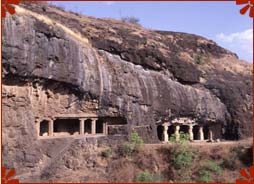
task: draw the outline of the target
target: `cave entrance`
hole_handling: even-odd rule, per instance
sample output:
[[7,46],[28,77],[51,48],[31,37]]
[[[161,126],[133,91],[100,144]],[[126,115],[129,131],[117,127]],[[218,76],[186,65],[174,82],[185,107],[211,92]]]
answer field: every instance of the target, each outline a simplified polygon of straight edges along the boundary
[[199,140],[200,139],[199,132],[199,126],[197,125],[196,124],[193,128],[194,141],[195,140]]
[[92,132],[92,120],[91,119],[87,119],[85,122],[84,133],[87,134],[91,134]]
[[180,127],[180,131],[179,131],[181,135],[181,133],[188,134],[189,134],[189,126],[187,125],[181,125]]
[[102,119],[98,119],[96,122],[96,133],[103,133],[103,120]]
[[205,140],[209,139],[209,127],[208,126],[204,126],[203,129],[204,134],[204,138]]
[[79,119],[56,119],[54,122],[54,133],[59,134],[68,135],[79,134]]
[[49,134],[49,121],[45,120],[44,120],[40,122],[39,133],[40,136],[48,136]]
[[167,131],[169,138],[169,140],[171,136],[175,134],[175,126],[174,125],[170,125],[168,128],[168,133]]
[[157,128],[157,135],[159,140],[162,141],[163,141],[163,131],[164,129],[162,125],[158,125]]
[[219,139],[223,138],[222,137],[222,125],[218,123],[216,125],[215,123],[210,125],[209,126],[209,130],[213,132],[212,133],[213,137],[212,137],[214,140]]

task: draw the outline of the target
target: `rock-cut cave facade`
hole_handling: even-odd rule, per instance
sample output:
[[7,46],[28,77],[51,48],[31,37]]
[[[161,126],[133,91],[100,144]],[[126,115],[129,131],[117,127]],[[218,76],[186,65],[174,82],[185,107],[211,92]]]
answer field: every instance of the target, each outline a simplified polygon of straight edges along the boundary
[[[111,120],[112,118],[105,119],[94,115],[84,114],[86,115],[77,115],[57,116],[53,118],[48,118],[36,121],[36,124],[39,138],[53,138],[75,136],[106,136],[110,134],[115,134],[110,132],[115,132],[111,130],[118,126],[125,126],[126,122],[120,118],[115,118],[117,123],[112,124]],[[181,139],[181,134],[185,134],[189,135],[189,141],[207,141],[211,142],[215,141],[219,141],[221,137],[223,129],[222,129],[220,124],[213,123],[202,125],[198,124],[194,120],[187,118],[176,118],[171,121],[166,121],[162,123],[157,125],[157,132],[158,138],[161,142],[166,143],[170,142],[170,137],[174,136],[175,140],[178,141]]]

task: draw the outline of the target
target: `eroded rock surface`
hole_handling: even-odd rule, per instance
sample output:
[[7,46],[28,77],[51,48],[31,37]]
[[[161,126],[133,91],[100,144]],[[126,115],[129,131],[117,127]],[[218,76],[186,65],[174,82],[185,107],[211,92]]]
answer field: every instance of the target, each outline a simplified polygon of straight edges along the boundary
[[[241,139],[251,136],[252,99],[251,92],[251,65],[239,60],[235,54],[222,48],[212,41],[199,36],[181,33],[148,30],[138,26],[109,19],[97,19],[68,13],[53,7],[37,3],[33,4],[24,4],[20,7],[16,7],[17,15],[6,17],[3,21],[3,60],[3,163],[8,167],[15,167],[21,173],[29,168],[39,168],[45,165],[37,179],[47,174],[44,170],[50,165],[45,164],[51,157],[48,151],[52,143],[59,148],[63,143],[67,145],[76,144],[69,140],[60,141],[54,140],[38,140],[38,131],[35,124],[38,119],[52,117],[58,114],[70,114],[93,113],[101,117],[125,117],[127,122],[127,131],[137,130],[146,142],[153,143],[158,142],[156,123],[173,118],[188,117],[195,119],[198,124],[215,123],[220,123],[225,130],[223,139]],[[75,169],[79,165],[71,162],[67,166]],[[55,150],[53,155],[57,155],[62,150]],[[107,138],[108,144],[114,141]]]

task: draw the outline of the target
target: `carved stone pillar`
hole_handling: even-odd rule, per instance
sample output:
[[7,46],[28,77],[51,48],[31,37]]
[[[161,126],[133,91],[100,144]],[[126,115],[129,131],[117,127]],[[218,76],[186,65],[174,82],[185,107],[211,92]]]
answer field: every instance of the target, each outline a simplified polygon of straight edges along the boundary
[[175,133],[176,141],[180,141],[180,135],[179,130],[180,132],[180,126],[178,125],[176,125],[175,129]]
[[167,133],[168,129],[168,125],[163,125],[164,128],[163,133],[164,142],[168,142],[168,131]]
[[84,127],[85,119],[81,118],[79,119],[80,127],[79,125],[80,129],[79,132],[80,135],[84,135]]
[[193,125],[189,125],[189,133],[190,141],[193,141],[194,140],[193,129]]
[[203,126],[200,126],[199,129],[199,139],[203,141],[204,139],[204,137]]
[[91,132],[94,136],[96,133],[96,120],[98,119],[92,119],[92,123]]
[[48,130],[49,130],[48,134],[49,136],[53,136],[54,131],[53,133],[54,129],[54,122],[51,118],[48,123],[49,127]]
[[213,133],[211,129],[209,128],[208,136],[210,141],[213,141]]
[[103,134],[106,135],[108,134],[108,128],[107,124],[109,123],[105,122],[103,124]]

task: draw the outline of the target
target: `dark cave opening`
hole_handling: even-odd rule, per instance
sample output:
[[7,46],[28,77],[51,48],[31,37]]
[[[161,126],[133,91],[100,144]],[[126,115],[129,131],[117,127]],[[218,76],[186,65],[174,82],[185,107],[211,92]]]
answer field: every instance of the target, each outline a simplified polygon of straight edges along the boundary
[[84,131],[85,134],[91,134],[92,132],[91,133],[92,125],[92,120],[91,119],[87,119],[85,122]]
[[73,135],[75,133],[79,133],[79,119],[56,119],[54,122],[54,132],[57,133],[70,133],[68,134]]
[[168,128],[168,134],[169,140],[171,136],[174,135],[175,131],[175,126],[174,125],[170,125]]
[[48,136],[49,134],[49,121],[45,120],[44,120],[40,122],[39,135],[42,136],[46,134],[46,132]]
[[209,139],[209,127],[207,125],[203,127],[204,137],[205,140]]
[[188,134],[189,132],[189,126],[187,125],[181,125],[180,128],[179,132],[181,133]]
[[103,133],[103,120],[99,118],[96,122],[96,133]]
[[159,140],[162,141],[163,141],[163,129],[164,129],[162,125],[158,125],[157,128],[157,135]]
[[199,126],[197,125],[196,124],[193,128],[194,141],[195,140],[199,140],[200,139],[199,136]]

